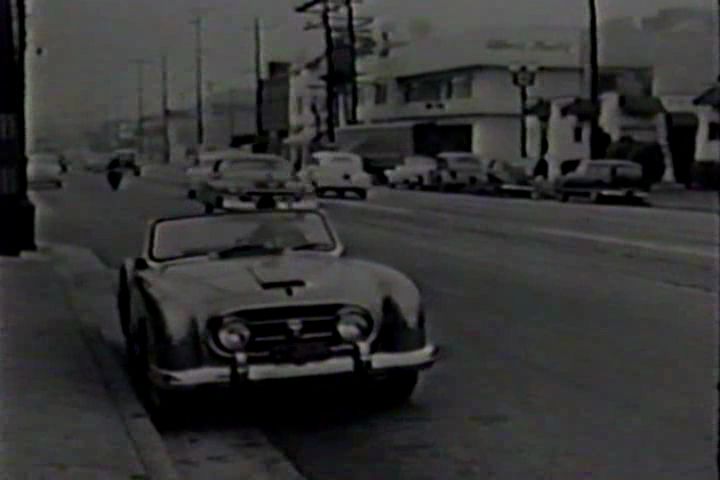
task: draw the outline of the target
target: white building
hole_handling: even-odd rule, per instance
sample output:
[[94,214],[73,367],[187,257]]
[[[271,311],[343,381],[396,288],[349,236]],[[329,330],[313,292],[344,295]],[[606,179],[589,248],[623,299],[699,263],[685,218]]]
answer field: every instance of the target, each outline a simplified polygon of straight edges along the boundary
[[325,84],[321,78],[323,73],[321,70],[323,62],[317,61],[308,64],[304,63],[294,66],[291,71],[289,86],[289,116],[290,132],[289,137],[283,142],[286,146],[286,155],[292,163],[297,163],[307,156],[312,141],[321,137],[326,132],[326,103]]
[[[583,31],[579,29],[537,28],[494,28],[443,38],[433,38],[397,50],[388,58],[364,62],[360,69],[369,74],[367,80],[373,83],[364,89],[363,101],[359,113],[361,121],[372,123],[407,121],[434,122],[439,125],[472,125],[468,146],[473,152],[493,158],[508,159],[521,157],[521,136],[522,122],[520,89],[513,85],[512,68],[519,66],[538,68],[534,84],[528,90],[529,99],[578,96],[587,89],[585,62],[586,51]],[[651,77],[649,65],[642,62],[642,45],[637,43],[632,47],[618,51],[601,44],[600,54],[607,90],[618,83],[618,78],[628,71],[639,77]],[[533,127],[533,120],[528,120],[527,139],[531,153],[536,147],[539,126]]]
[[[696,138],[695,163],[695,167],[696,175],[713,175],[717,176],[720,171],[720,85],[707,90],[695,99],[696,111],[699,121]],[[720,185],[715,185],[716,189]]]

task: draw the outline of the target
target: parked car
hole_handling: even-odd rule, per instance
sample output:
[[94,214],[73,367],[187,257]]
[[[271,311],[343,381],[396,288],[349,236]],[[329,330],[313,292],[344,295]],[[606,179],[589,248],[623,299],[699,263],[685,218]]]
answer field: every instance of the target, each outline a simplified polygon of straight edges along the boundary
[[329,192],[333,192],[342,197],[347,193],[352,193],[362,199],[366,199],[368,191],[372,184],[371,176],[363,170],[363,158],[356,154],[334,151],[319,151],[312,154],[303,169],[299,172],[300,178],[313,186],[318,197],[323,197]]
[[595,203],[611,199],[636,203],[646,200],[650,186],[644,178],[642,165],[628,160],[603,159],[599,160],[583,160],[575,171],[558,177],[552,184],[552,196],[566,202],[573,197],[583,197],[588,198]]
[[430,184],[438,187],[442,190],[456,190],[476,186],[487,183],[487,161],[480,156],[466,152],[444,152],[437,155],[438,161],[438,168],[433,179]]
[[190,185],[190,192],[195,186],[212,179],[219,179],[222,173],[221,171],[227,169],[231,164],[242,162],[248,159],[264,158],[264,154],[256,154],[250,153],[237,149],[223,149],[221,150],[215,150],[203,151],[198,154],[194,166],[187,168],[186,172]]
[[426,328],[428,321],[418,287],[402,273],[384,265],[349,257],[328,218],[319,210],[252,211],[165,218],[150,223],[143,252],[136,258],[125,260],[120,270],[117,303],[131,371],[154,418],[169,420],[178,391],[209,386],[242,386],[267,380],[336,375],[345,375],[373,392],[373,397],[400,402],[409,398],[418,383],[419,372],[435,363],[437,349],[427,337]]
[[60,188],[63,186],[62,175],[68,172],[68,167],[62,155],[55,153],[36,153],[28,155],[27,174],[29,186],[34,188],[53,187]]
[[511,160],[493,160],[488,163],[487,170],[487,187],[490,192],[496,194],[521,195],[532,195],[534,191],[534,163],[527,159],[519,159]]
[[391,188],[395,188],[402,185],[408,188],[420,188],[432,184],[433,174],[438,168],[438,160],[432,157],[426,156],[408,156],[403,159],[403,163],[391,169],[385,171],[385,176],[387,180],[387,185]]
[[216,160],[210,164],[199,167],[192,171],[197,175],[188,193],[189,198],[196,199],[204,205],[206,213],[211,213],[215,208],[254,209],[258,207],[287,208],[291,206],[310,208],[318,206],[310,187],[293,174],[292,167],[289,162],[279,156],[264,154],[244,153],[231,159]]

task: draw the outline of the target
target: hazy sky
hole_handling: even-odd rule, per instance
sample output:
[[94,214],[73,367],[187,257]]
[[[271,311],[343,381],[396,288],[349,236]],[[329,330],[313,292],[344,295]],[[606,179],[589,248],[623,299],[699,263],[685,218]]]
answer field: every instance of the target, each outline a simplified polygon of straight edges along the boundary
[[[31,60],[33,109],[64,123],[136,114],[136,70],[129,62],[137,57],[156,62],[146,68],[146,111],[155,112],[159,109],[160,55],[166,50],[169,56],[172,99],[176,105],[183,94],[191,94],[194,76],[194,27],[189,24],[195,9],[205,9],[207,13],[205,26],[206,80],[221,87],[252,85],[252,20],[259,15],[265,24],[266,59],[290,60],[303,52],[310,55],[319,53],[319,33],[302,31],[306,17],[293,13],[293,7],[301,0],[29,0],[31,13],[30,24],[32,44],[46,48],[44,56]],[[484,25],[515,24],[581,25],[585,20],[586,0],[365,0],[361,12],[378,15],[398,25],[402,29],[419,19],[431,22],[433,34],[480,28]],[[601,16],[605,18],[623,15],[647,15],[664,6],[699,6],[713,8],[716,0],[597,0]]]

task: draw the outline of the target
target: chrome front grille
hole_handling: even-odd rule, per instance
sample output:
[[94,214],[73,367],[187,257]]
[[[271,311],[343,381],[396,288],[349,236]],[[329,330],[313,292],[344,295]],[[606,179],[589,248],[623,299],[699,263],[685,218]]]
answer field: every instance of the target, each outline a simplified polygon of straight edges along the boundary
[[248,310],[237,312],[232,315],[243,319],[251,333],[251,339],[246,348],[246,352],[250,358],[273,358],[276,352],[289,347],[307,344],[315,344],[331,351],[342,349],[343,342],[337,331],[337,313],[344,305],[332,304],[325,305],[282,307],[268,309]]

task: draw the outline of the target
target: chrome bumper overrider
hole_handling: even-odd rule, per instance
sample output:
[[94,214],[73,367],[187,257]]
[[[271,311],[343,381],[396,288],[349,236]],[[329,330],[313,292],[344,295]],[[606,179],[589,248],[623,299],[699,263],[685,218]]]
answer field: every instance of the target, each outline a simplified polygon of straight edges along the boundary
[[238,366],[233,374],[230,367],[226,366],[206,367],[177,371],[166,370],[151,366],[151,380],[155,383],[166,388],[178,388],[217,384],[229,384],[235,375],[239,380],[256,381],[342,374],[363,373],[381,373],[386,370],[401,369],[420,369],[429,367],[435,362],[438,351],[437,347],[430,345],[418,350],[396,353],[379,353],[369,355],[367,361],[359,362],[351,357],[337,357],[322,361],[310,362],[301,365],[285,364],[270,364]]

